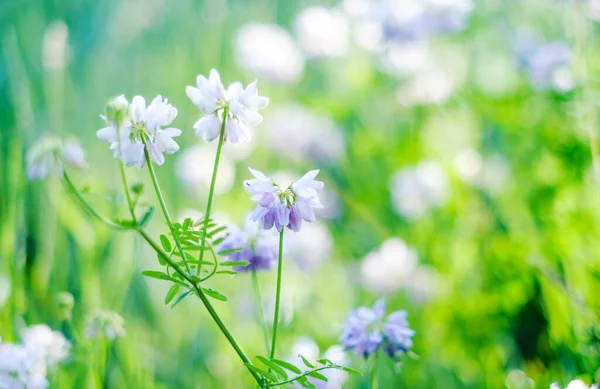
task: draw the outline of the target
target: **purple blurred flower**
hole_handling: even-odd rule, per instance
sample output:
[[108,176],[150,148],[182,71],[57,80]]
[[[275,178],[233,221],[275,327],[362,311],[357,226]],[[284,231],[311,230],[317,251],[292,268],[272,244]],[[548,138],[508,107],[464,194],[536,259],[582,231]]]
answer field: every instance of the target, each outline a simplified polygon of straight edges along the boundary
[[270,179],[257,170],[249,169],[256,179],[243,181],[246,192],[250,194],[252,200],[258,203],[257,208],[251,213],[251,219],[262,223],[264,229],[268,230],[275,226],[280,232],[285,226],[296,232],[300,230],[302,221],[315,222],[314,208],[324,208],[318,197],[318,193],[324,188],[323,182],[314,180],[320,170],[314,170],[307,173],[301,178],[283,190]]
[[261,229],[259,224],[247,217],[245,221],[243,230],[236,226],[229,227],[227,236],[219,246],[218,251],[237,249],[243,249],[227,255],[229,261],[246,261],[250,264],[246,266],[234,266],[232,270],[240,272],[251,270],[267,270],[271,268],[278,255],[278,242],[275,236]]
[[572,50],[568,42],[556,41],[540,44],[522,44],[517,49],[517,55],[521,66],[525,68],[529,81],[534,89],[539,90],[554,89],[561,92],[565,92],[573,89],[573,79],[569,67],[572,57]]
[[408,351],[412,345],[411,337],[414,335],[414,331],[408,328],[407,314],[406,311],[397,311],[390,314],[384,320],[385,312],[385,302],[379,299],[374,305],[372,309],[364,306],[351,311],[348,320],[345,325],[340,340],[347,350],[352,350],[356,356],[364,356],[365,358],[374,353],[381,347],[389,357],[395,357]]

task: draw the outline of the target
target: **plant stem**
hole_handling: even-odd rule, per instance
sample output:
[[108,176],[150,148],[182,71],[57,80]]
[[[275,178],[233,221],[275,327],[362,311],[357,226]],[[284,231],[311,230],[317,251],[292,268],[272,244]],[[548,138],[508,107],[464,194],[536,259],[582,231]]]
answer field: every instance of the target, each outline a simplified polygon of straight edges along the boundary
[[[220,132],[212,175],[211,180],[206,210],[204,217],[204,221],[202,239],[202,248],[204,248],[209,221],[212,204],[218,169],[223,143],[224,143],[225,129],[227,118],[228,109],[226,107],[223,112],[222,121]],[[200,274],[201,265],[203,258],[205,250],[201,249],[199,255],[198,274]]]
[[255,269],[252,269],[252,280],[255,293],[256,301],[256,308],[258,312],[262,328],[263,328],[263,332],[266,350],[266,353],[269,354],[269,338],[266,319],[263,307],[263,302],[262,295],[257,273]]
[[[252,364],[250,360],[229,330],[225,324],[221,319],[202,290],[191,278],[191,276],[181,269],[169,256],[162,248],[159,244],[152,239],[145,229],[138,227],[137,230],[142,236],[169,265],[187,281],[191,284],[194,290],[201,300],[211,316],[236,352],[244,364]],[[262,388],[263,380],[257,373],[250,369],[248,369],[258,383]]]
[[64,179],[72,193],[73,193],[79,202],[84,208],[86,210],[94,216],[109,226],[118,229],[129,229],[126,227],[118,224],[109,219],[102,215],[86,200],[78,189],[74,185],[66,171],[63,168],[63,175]]
[[373,367],[371,373],[370,385],[370,389],[378,389],[379,385],[378,368],[378,352],[376,351],[374,355]]
[[[182,247],[179,238],[171,220],[170,216],[155,173],[148,151],[146,146],[144,148],[144,153],[146,161],[153,185],[159,201],[164,216],[174,240],[177,247],[185,264],[187,272],[192,275],[192,270],[190,267],[188,260]],[[144,142],[145,146],[147,144]]]
[[283,242],[284,228],[282,228],[280,232],[279,241],[278,267],[276,296],[274,317],[273,324],[273,330],[271,346],[270,353],[270,359],[274,358],[276,346],[277,329],[278,329],[279,314],[280,302],[281,288],[282,270]]
[[117,137],[119,153],[119,158],[118,163],[121,177],[124,188],[126,198],[129,210],[133,221],[137,223],[134,206],[129,192],[129,188],[128,183],[126,178],[125,169],[124,165],[122,161],[122,149],[120,133],[120,125],[117,120],[116,124]]

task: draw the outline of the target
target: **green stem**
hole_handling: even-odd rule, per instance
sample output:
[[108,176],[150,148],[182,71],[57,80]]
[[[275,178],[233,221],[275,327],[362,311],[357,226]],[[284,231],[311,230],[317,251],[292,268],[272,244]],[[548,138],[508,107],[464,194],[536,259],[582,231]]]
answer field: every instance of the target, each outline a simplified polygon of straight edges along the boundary
[[[196,282],[194,282],[189,274],[188,274],[176,264],[162,248],[159,244],[152,239],[145,229],[138,227],[137,230],[142,236],[154,249],[158,254],[162,256],[167,263],[188,282],[190,283],[208,311],[211,316],[236,352],[244,364],[252,364],[250,360],[213,307],[203,291]],[[263,380],[257,373],[250,369],[248,369],[258,383],[262,388]]]
[[118,163],[121,177],[124,188],[126,198],[129,210],[133,220],[137,225],[137,221],[135,213],[135,208],[133,203],[129,192],[129,188],[125,172],[125,168],[122,159],[122,149],[120,133],[120,126],[117,120],[116,126],[119,154],[119,158]]
[[109,226],[118,229],[128,229],[130,228],[118,224],[109,219],[102,215],[85,199],[80,191],[74,185],[66,171],[63,168],[63,175],[64,179],[72,193],[73,193],[79,202],[84,208],[86,210],[95,217]]
[[263,307],[263,302],[262,295],[257,273],[255,269],[252,269],[252,279],[256,300],[256,308],[258,312],[262,328],[263,328],[263,332],[266,350],[267,355],[269,352],[269,338],[266,319]]
[[276,346],[277,331],[278,327],[279,315],[281,288],[282,271],[283,243],[284,227],[281,228],[279,239],[279,247],[278,264],[277,283],[276,296],[274,317],[273,324],[273,330],[271,346],[270,353],[270,359],[274,358]]
[[[164,216],[174,240],[178,250],[179,251],[184,262],[188,273],[192,275],[192,270],[189,264],[188,260],[182,247],[178,236],[171,219],[155,173],[147,148],[147,147],[144,147],[144,153],[146,161],[153,185],[159,201]],[[144,142],[145,146],[147,144]]]
[[[225,132],[225,128],[227,117],[228,110],[226,107],[223,112],[222,121],[215,159],[211,180],[209,191],[208,200],[206,210],[204,217],[204,221],[202,239],[202,248],[204,248],[209,221],[212,204],[218,169],[221,153],[222,148],[224,141]],[[200,274],[200,269],[204,254],[205,249],[201,249],[199,255],[199,260],[198,269]]]
[[378,381],[378,352],[376,351],[374,355],[374,359],[373,366],[371,373],[370,385],[370,389],[378,389],[379,385]]
[[275,387],[284,385],[290,383],[294,382],[303,377],[309,376],[312,373],[330,369],[338,369],[342,367],[340,366],[336,365],[334,366],[325,366],[319,367],[306,371],[303,373],[286,380],[270,384],[271,387]]

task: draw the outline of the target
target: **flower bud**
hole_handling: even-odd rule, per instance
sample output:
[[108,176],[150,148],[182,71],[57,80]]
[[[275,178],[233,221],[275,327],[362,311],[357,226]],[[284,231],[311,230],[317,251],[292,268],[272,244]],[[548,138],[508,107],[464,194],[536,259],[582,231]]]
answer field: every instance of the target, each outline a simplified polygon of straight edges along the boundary
[[57,306],[57,312],[59,319],[64,320],[71,320],[72,314],[72,310],[74,306],[74,298],[71,293],[66,292],[58,293],[56,300]]
[[119,95],[108,102],[105,109],[106,111],[106,118],[110,121],[114,122],[119,123],[129,114],[129,104],[127,100],[124,95]]

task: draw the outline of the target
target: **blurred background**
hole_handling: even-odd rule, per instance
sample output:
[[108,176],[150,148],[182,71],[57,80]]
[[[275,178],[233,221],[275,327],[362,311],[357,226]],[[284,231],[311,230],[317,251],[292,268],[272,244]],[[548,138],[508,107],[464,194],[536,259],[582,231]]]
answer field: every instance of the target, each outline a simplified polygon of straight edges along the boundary
[[[124,317],[125,334],[113,340],[93,340],[86,352],[77,352],[48,376],[52,388],[251,388],[252,380],[197,299],[184,299],[174,310],[163,303],[168,284],[140,276],[142,270],[159,268],[155,253],[136,234],[111,231],[79,211],[58,180],[28,182],[25,178],[26,151],[43,135],[77,138],[87,151],[88,169],[70,173],[78,186],[89,188],[90,199],[106,213],[126,218],[118,171],[106,144],[95,137],[107,99],[118,94],[166,97],[180,111],[173,125],[182,129],[181,149],[156,170],[172,212],[179,221],[204,211],[216,145],[205,143],[195,136],[191,126],[201,115],[185,94],[185,87],[215,67],[225,83],[258,79],[259,93],[271,99],[251,143],[225,146],[218,179],[215,218],[221,222],[240,224],[252,204],[241,186],[250,165],[283,181],[317,168],[326,186],[318,222],[286,236],[280,349],[289,356],[334,353],[348,365],[369,373],[370,363],[334,347],[350,309],[386,298],[389,311],[407,309],[410,327],[416,331],[413,352],[398,363],[386,358],[380,361],[381,388],[547,388],[551,382],[565,383],[577,377],[591,384],[600,365],[600,202],[597,130],[600,1],[534,0],[519,3],[496,0],[193,1],[189,0],[24,1],[3,0],[0,7],[0,338],[18,343],[20,328],[42,322],[74,339],[93,312],[113,311]],[[211,281],[230,301],[214,303],[249,355],[265,354],[248,273]],[[56,304],[63,291],[74,296],[73,329],[62,320]],[[131,182],[145,183],[144,203],[157,204],[146,170],[126,169]],[[272,310],[276,272],[259,273],[267,311]],[[339,376],[327,388],[368,388],[368,376]],[[166,226],[157,213],[149,225],[153,237],[166,232]]]

